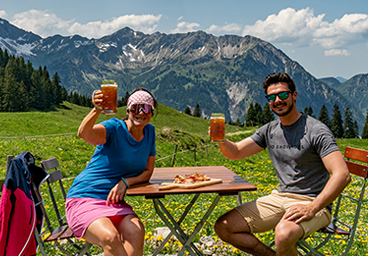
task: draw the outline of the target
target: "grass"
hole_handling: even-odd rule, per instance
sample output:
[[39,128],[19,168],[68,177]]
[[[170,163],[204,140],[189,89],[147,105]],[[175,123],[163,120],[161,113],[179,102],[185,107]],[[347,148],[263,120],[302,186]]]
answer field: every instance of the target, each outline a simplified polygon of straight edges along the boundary
[[[57,156],[65,179],[66,190],[70,187],[74,177],[84,169],[86,163],[93,153],[94,147],[86,143],[75,135],[81,121],[87,113],[89,109],[65,103],[63,107],[53,112],[17,113],[0,113],[0,138],[0,179],[5,178],[5,157],[10,154],[15,155],[24,151],[30,151],[35,157],[38,165],[40,160]],[[188,116],[164,106],[159,105],[159,113],[152,121],[156,128],[157,138],[157,167],[171,166],[172,156],[175,146],[178,145],[178,153],[175,159],[175,166],[198,166],[223,165],[257,186],[258,191],[242,193],[243,201],[249,201],[269,193],[278,185],[268,153],[264,151],[254,156],[237,161],[231,161],[223,157],[217,145],[209,143],[207,153],[205,149],[209,121]],[[146,230],[146,241],[145,254],[151,254],[158,240],[163,239],[154,236],[154,229],[165,225],[154,211],[152,202],[141,197],[128,197],[127,201],[131,204],[144,223]],[[219,240],[213,230],[214,221],[221,215],[237,205],[236,197],[228,196],[222,198],[198,235],[195,241],[204,236],[213,236],[215,240]],[[362,210],[361,219],[354,244],[349,255],[368,255],[366,247],[367,239],[368,208],[365,202]],[[189,213],[182,226],[191,233],[193,228],[192,224],[202,218],[203,211],[208,208],[210,202],[214,195],[210,194],[201,196],[193,210]],[[184,210],[185,203],[191,199],[192,195],[184,196],[167,196],[164,201],[166,207],[174,213],[174,217],[178,218]],[[368,149],[367,140],[351,139],[337,140],[342,153],[346,146]],[[331,243],[324,247],[325,255],[338,255],[344,245],[336,243]],[[218,247],[216,253],[226,255],[246,255],[225,244]],[[177,241],[171,240],[169,246],[165,247],[165,252],[175,254],[180,246]],[[262,242],[269,243],[273,238],[273,232],[258,235]],[[246,128],[228,126],[226,129],[227,133],[246,130]],[[240,140],[250,134],[239,134],[228,137],[234,141]],[[121,108],[116,117],[120,118],[124,117],[125,109]],[[345,205],[344,209],[346,216],[350,214],[350,205]],[[47,200],[47,192],[43,187],[42,192],[46,202]],[[100,116],[99,121],[110,118],[110,116]],[[189,149],[196,148],[196,161],[194,161],[194,152]],[[94,252],[98,253],[99,249],[94,247]]]

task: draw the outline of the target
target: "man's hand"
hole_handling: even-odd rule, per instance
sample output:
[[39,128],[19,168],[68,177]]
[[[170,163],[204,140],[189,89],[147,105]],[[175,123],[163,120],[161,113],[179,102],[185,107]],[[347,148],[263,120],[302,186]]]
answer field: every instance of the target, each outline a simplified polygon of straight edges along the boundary
[[297,204],[293,206],[285,213],[285,214],[283,218],[284,220],[291,221],[295,222],[297,224],[303,221],[311,219],[315,216],[315,212],[316,213],[311,204],[303,205],[305,204]]
[[107,198],[106,205],[118,203],[118,202],[123,200],[125,193],[127,188],[125,183],[121,180],[111,189],[111,190]]

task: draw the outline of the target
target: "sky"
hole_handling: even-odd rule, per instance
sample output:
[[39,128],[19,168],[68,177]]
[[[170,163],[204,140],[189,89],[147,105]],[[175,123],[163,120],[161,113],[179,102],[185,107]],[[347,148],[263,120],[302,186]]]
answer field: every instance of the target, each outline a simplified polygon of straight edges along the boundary
[[333,77],[341,77],[348,79],[357,74],[368,74],[368,0],[360,0],[246,0],[132,0],[65,0],[61,1],[51,0],[0,0],[0,17],[7,20],[14,25],[27,31],[31,31],[45,38],[57,34],[68,36],[77,34],[89,38],[101,38],[127,26],[135,30],[150,34],[156,32],[169,33],[183,33],[200,30],[218,36],[229,34],[242,36],[251,35],[262,39],[272,44],[301,65],[316,78]]

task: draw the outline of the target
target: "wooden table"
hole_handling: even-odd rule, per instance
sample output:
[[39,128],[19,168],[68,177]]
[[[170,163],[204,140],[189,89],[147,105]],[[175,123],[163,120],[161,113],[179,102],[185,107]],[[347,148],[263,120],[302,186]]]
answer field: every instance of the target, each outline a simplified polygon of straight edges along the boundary
[[[202,255],[200,251],[195,247],[192,241],[203,226],[205,222],[212,212],[222,196],[238,195],[238,203],[241,203],[240,191],[253,191],[257,189],[256,187],[224,166],[207,166],[203,167],[183,167],[161,168],[155,168],[152,176],[149,182],[130,187],[127,191],[127,196],[145,196],[146,199],[152,199],[157,213],[178,240],[182,243],[183,247],[177,255],[183,255],[186,250],[192,255]],[[217,195],[207,211],[202,218],[197,224],[192,234],[185,234],[180,225],[200,195],[205,193],[216,193]],[[164,182],[173,182],[175,176],[195,173],[206,174],[209,178],[221,179],[222,183],[215,184],[203,187],[189,189],[187,188],[175,188],[168,190],[159,190],[160,184]],[[167,195],[173,195],[176,194],[196,194],[193,198],[187,205],[179,221],[176,221],[160,200]],[[156,250],[152,255],[157,255],[171,237],[171,233],[165,239],[161,245]]]

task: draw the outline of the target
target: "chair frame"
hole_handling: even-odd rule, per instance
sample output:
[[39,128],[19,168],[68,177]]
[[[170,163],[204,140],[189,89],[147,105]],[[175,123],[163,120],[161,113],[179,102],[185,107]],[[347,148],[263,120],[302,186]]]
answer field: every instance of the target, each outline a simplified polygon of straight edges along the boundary
[[[54,170],[49,173],[49,177],[46,179],[47,183],[48,191],[52,201],[52,206],[58,220],[51,219],[45,208],[44,202],[41,194],[35,186],[34,183],[32,188],[35,193],[35,207],[43,212],[45,223],[44,228],[40,234],[36,228],[35,230],[35,236],[42,255],[47,255],[44,249],[56,247],[66,255],[90,255],[87,251],[91,248],[92,244],[86,242],[82,245],[73,241],[74,235],[67,223],[66,216],[61,215],[52,185],[53,183],[57,182],[61,191],[65,203],[66,193],[62,182],[63,176],[59,168],[59,164],[56,158],[52,158],[41,162],[42,168],[46,171]],[[74,247],[73,252],[66,249],[66,245]],[[50,242],[54,243],[54,245],[48,246]],[[46,238],[43,237],[50,233]]]
[[[320,256],[325,255],[318,250],[323,247],[330,239],[341,240],[345,240],[347,244],[344,251],[340,255],[342,256],[347,255],[351,248],[353,243],[360,215],[361,207],[363,202],[365,191],[368,174],[368,150],[357,149],[350,147],[346,147],[344,155],[350,174],[353,175],[353,180],[357,176],[363,178],[359,195],[355,196],[348,195],[343,191],[337,199],[334,208],[332,221],[329,226],[319,231],[320,232],[325,233],[325,237],[320,237],[321,241],[319,244],[313,247],[304,239],[299,240],[297,244],[300,250],[298,255],[316,255]],[[355,214],[349,223],[339,218],[339,214],[341,206],[342,199],[349,200],[356,203]],[[342,238],[336,238],[336,235],[342,236]]]

